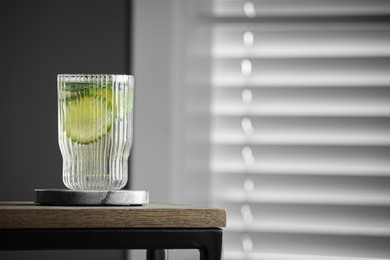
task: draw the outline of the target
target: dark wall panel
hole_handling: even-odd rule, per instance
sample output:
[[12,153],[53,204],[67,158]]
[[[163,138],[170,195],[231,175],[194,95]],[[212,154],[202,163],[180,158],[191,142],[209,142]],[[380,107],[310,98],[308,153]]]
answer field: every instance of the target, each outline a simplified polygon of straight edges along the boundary
[[[62,177],[62,160],[57,139],[57,104],[56,75],[62,73],[130,73],[130,0],[8,0],[0,2],[0,167],[0,200],[32,200],[34,188],[63,188]],[[118,259],[122,254],[116,253],[100,254],[96,253],[87,259],[99,259],[99,255],[107,259]],[[0,255],[0,259],[19,259],[17,254]],[[42,260],[46,256],[53,259],[53,255],[44,254]]]
[[57,107],[56,76],[60,73],[130,73],[129,19],[129,3],[125,0],[55,0],[10,0],[0,2],[0,26],[1,30],[0,53],[0,77],[1,84],[0,119],[0,200],[32,200],[33,188],[63,187],[61,174],[62,160],[57,141]]

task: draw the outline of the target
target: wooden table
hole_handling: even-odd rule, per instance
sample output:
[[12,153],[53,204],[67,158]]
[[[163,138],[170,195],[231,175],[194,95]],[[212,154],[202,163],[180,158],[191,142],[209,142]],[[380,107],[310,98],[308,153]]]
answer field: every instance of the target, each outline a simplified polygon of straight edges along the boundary
[[198,249],[200,253],[200,259],[215,260],[220,260],[222,253],[222,230],[226,225],[226,211],[222,209],[172,204],[162,204],[154,203],[138,207],[116,206],[44,206],[30,202],[0,202],[0,250],[48,250],[59,249],[63,250],[70,249],[147,249],[147,259],[166,259],[166,249]]

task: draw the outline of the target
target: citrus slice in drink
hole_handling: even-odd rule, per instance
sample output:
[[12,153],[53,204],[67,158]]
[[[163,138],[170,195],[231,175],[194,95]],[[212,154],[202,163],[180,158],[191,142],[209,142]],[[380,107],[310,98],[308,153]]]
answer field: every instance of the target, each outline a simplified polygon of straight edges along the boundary
[[113,115],[114,119],[122,117],[126,115],[133,110],[133,94],[132,92],[126,93],[113,91],[111,88],[99,88],[89,92],[97,96],[104,98],[111,107],[113,112]]
[[69,100],[66,105],[65,122],[64,128],[67,136],[69,138],[74,142],[82,144],[87,144],[92,143],[100,139],[110,131],[112,126],[112,109],[111,105],[107,100],[101,96],[91,95],[80,95],[80,97]]

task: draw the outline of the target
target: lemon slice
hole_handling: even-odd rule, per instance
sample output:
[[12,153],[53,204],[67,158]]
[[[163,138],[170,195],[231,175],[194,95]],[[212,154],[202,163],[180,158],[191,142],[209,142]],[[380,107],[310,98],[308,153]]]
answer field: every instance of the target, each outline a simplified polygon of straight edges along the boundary
[[112,129],[112,106],[110,102],[107,102],[107,99],[101,96],[91,95],[84,95],[77,98],[71,99],[66,104],[65,122],[64,129],[68,138],[69,138],[74,142],[81,144],[87,144],[95,142],[107,134]]

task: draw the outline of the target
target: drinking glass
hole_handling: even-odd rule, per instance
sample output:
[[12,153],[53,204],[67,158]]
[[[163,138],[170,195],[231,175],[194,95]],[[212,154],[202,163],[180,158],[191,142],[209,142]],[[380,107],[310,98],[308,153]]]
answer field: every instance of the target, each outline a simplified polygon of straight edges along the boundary
[[128,163],[133,137],[133,116],[134,80],[132,76],[128,75],[86,74],[61,74],[57,76],[58,98],[58,123],[59,145],[63,159],[63,181],[66,187],[73,190],[117,190],[122,188],[126,185],[128,177]]

